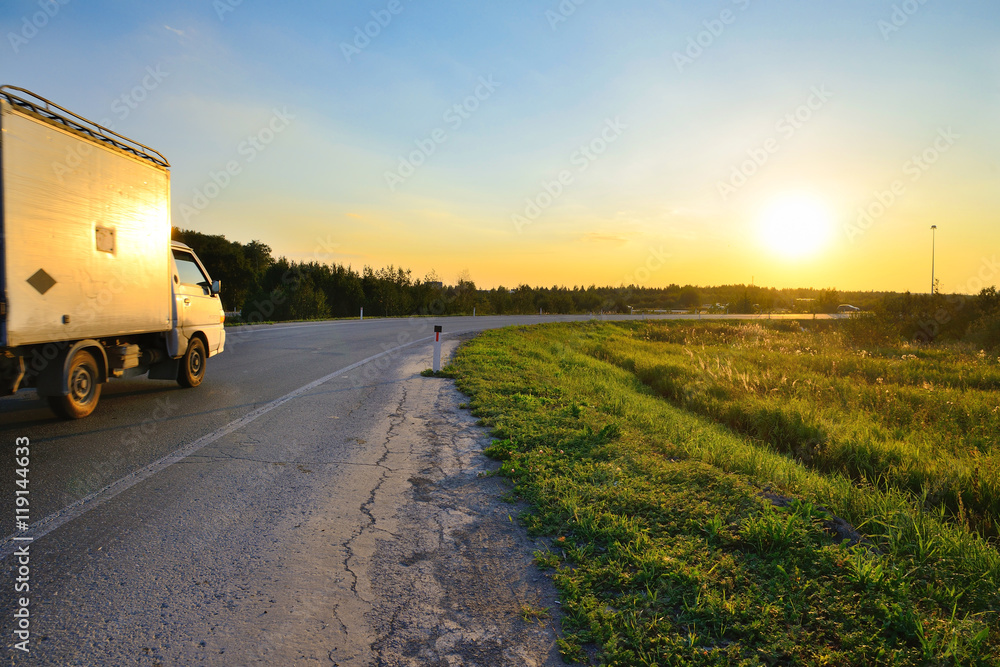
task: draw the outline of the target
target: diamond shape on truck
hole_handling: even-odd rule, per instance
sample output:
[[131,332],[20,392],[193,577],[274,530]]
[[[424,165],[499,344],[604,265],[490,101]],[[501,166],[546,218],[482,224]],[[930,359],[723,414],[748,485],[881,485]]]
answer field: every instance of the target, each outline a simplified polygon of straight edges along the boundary
[[26,281],[41,294],[43,295],[56,284],[56,280],[49,275],[44,269],[40,269]]

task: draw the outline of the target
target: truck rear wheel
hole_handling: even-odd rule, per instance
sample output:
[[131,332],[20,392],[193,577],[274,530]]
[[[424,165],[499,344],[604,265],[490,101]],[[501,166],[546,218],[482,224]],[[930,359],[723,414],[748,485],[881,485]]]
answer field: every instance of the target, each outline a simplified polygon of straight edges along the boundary
[[74,355],[69,366],[68,375],[68,384],[69,394],[62,396],[48,396],[49,405],[57,415],[66,419],[78,419],[83,418],[91,414],[97,406],[101,391],[97,363],[92,354],[85,350],[79,350]]
[[200,338],[196,337],[191,339],[187,350],[181,362],[177,381],[183,387],[195,387],[201,384],[204,377],[207,357],[203,341]]

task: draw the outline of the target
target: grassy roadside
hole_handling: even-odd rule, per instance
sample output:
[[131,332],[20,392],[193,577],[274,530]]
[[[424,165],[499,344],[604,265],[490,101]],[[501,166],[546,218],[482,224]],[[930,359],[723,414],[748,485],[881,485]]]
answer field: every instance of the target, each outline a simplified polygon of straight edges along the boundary
[[589,353],[631,371],[657,394],[684,409],[710,418],[824,472],[839,472],[855,480],[884,485],[924,495],[927,506],[942,507],[959,521],[989,536],[998,536],[996,518],[1000,516],[1000,447],[994,452],[1000,432],[1000,358],[952,345],[932,349],[898,345],[864,349],[845,343],[840,326],[801,331],[798,323],[786,322],[771,325],[714,323],[699,327],[630,325],[616,327],[606,339],[589,349]]
[[[946,509],[926,511],[907,490],[888,484],[860,483],[841,473],[803,465],[763,442],[664,399],[619,357],[597,353],[630,332],[620,325],[588,323],[490,330],[462,347],[451,368],[476,415],[495,430],[489,454],[503,461],[502,471],[534,509],[522,518],[531,531],[551,536],[551,550],[536,555],[540,566],[554,568],[565,614],[562,650],[567,659],[584,661],[596,649],[596,662],[613,665],[790,664],[847,665],[999,664],[1000,632],[995,611],[1000,607],[1000,557],[993,547],[947,516]],[[852,547],[837,541],[829,530],[834,514],[857,526],[865,541]]]

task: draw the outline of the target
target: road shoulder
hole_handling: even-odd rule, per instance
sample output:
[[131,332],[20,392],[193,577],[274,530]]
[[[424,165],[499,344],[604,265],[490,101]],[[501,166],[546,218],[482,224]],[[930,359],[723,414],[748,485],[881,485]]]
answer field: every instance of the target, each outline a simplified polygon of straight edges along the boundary
[[[510,490],[508,481],[489,474],[499,466],[481,454],[490,441],[488,434],[461,405],[464,398],[449,379],[419,377],[422,358],[415,355],[403,360],[406,397],[390,431],[386,477],[372,495],[372,525],[367,529],[374,543],[359,536],[352,549],[367,541],[373,547],[367,569],[373,603],[368,618],[378,639],[371,645],[381,664],[404,665],[450,664],[475,665],[562,665],[556,646],[556,593],[550,579],[534,566],[532,552],[545,546],[528,537],[517,521],[518,507],[500,499]],[[406,456],[402,465],[395,466],[393,458]],[[451,341],[446,351],[453,352],[458,343]]]

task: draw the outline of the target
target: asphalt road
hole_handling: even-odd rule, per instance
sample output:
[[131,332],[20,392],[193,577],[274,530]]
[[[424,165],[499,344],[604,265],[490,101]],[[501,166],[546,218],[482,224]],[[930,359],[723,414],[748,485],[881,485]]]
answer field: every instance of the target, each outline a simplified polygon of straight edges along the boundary
[[[195,390],[143,379],[106,384],[97,411],[86,420],[61,421],[30,391],[0,401],[0,437],[4,443],[0,495],[0,605],[5,663],[62,665],[293,664],[556,664],[553,629],[520,622],[519,605],[551,606],[554,593],[529,565],[532,546],[476,481],[489,464],[477,454],[483,435],[456,407],[460,399],[447,381],[419,377],[430,364],[432,325],[440,322],[448,336],[507,325],[582,318],[536,316],[354,321],[264,326],[229,330],[226,352],[210,360],[205,382]],[[15,448],[16,438],[30,439],[28,531],[15,530]],[[16,649],[20,597],[29,597],[30,654]]]

